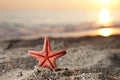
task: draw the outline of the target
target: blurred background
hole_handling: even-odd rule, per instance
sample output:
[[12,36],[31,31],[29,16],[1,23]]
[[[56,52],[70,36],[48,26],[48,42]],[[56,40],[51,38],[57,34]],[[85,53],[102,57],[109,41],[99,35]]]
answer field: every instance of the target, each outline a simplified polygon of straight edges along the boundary
[[13,38],[25,36],[46,36],[65,37],[75,37],[89,35],[99,35],[107,37],[108,36],[116,34],[120,34],[120,0],[0,0],[0,38]]

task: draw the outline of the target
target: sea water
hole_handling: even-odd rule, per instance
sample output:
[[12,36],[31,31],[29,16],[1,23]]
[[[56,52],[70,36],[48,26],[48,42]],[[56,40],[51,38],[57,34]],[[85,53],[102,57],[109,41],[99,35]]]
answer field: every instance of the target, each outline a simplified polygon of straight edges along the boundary
[[[0,27],[4,26],[4,24],[11,25],[11,24],[15,25],[13,24],[18,24],[22,26],[22,25],[25,26],[23,25],[28,25],[30,26],[26,26],[24,27],[29,27],[40,26],[38,27],[45,25],[49,26],[52,25],[79,25],[85,22],[96,22],[98,19],[99,15],[99,11],[84,11],[86,10],[82,11],[82,10],[80,11],[0,11]],[[113,21],[115,21],[119,22],[120,20],[119,21],[120,15],[119,16],[120,12],[120,11],[113,11],[115,12],[111,12],[111,16],[113,19]],[[7,27],[9,27],[8,25]],[[14,25],[13,27],[15,27]]]
[[[31,31],[32,31],[32,29],[34,34],[37,30],[39,34],[39,31],[44,32],[55,32],[72,31],[72,28],[74,32],[75,31],[78,29],[80,30],[78,31],[87,30],[88,30],[92,28],[91,25],[91,23],[95,23],[99,21],[98,19],[99,15],[99,11],[89,11],[81,10],[79,11],[0,11],[0,35],[4,34],[5,32],[10,31],[9,35],[10,37],[10,33],[12,36],[13,34],[22,32],[23,35],[25,32],[25,31],[22,31],[26,29],[26,32],[28,35],[30,30]],[[120,11],[114,11],[110,13],[113,20],[113,22],[117,22],[118,25],[120,21]],[[66,30],[64,30],[64,28],[65,26]],[[70,29],[66,29],[70,27]],[[33,31],[36,30],[35,32]],[[75,28],[77,29],[74,29]],[[12,32],[13,31],[15,32]]]

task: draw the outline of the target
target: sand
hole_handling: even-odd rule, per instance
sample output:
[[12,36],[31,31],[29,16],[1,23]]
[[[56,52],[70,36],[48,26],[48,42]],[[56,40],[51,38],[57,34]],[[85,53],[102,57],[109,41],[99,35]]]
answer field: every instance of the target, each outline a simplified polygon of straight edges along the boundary
[[34,58],[29,56],[27,53],[28,50],[38,50],[38,51],[42,50],[43,46],[43,38],[33,39],[35,38],[28,40],[17,39],[13,40],[2,40],[0,43],[0,80],[120,80],[120,37],[119,35],[115,35],[113,36],[108,37],[94,36],[88,36],[76,38],[50,38],[52,48],[54,51],[64,49],[67,51],[67,54],[64,56],[58,59],[57,60],[56,62],[58,67],[54,70],[50,70],[46,68],[42,68],[38,66],[37,65],[38,61]]

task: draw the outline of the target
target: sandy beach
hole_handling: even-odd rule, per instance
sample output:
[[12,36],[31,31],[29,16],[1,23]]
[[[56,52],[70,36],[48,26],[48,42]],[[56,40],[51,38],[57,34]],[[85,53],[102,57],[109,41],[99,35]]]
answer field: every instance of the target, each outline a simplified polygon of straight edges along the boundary
[[58,67],[54,70],[50,70],[46,68],[42,68],[38,66],[37,67],[38,60],[28,55],[28,50],[35,50],[39,51],[42,50],[43,46],[43,38],[34,39],[23,40],[25,39],[6,40],[2,40],[0,43],[0,80],[120,80],[120,37],[119,35],[115,35],[113,36],[108,37],[94,36],[87,36],[75,38],[54,38],[50,37],[51,45],[53,51],[64,49],[67,51],[67,54],[64,56],[58,59],[57,60],[56,62]]
[[0,80],[120,80],[120,0],[0,0]]

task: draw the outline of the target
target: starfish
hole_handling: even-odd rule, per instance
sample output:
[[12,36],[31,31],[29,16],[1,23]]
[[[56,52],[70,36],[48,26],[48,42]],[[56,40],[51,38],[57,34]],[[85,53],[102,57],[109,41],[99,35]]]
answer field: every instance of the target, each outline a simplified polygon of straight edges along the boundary
[[62,50],[54,52],[51,50],[50,42],[48,37],[45,37],[44,42],[44,46],[42,51],[30,51],[32,50],[28,51],[28,54],[38,59],[39,61],[38,66],[45,67],[50,68],[48,69],[53,69],[57,67],[55,61],[56,59],[66,54],[66,51],[64,50]]

